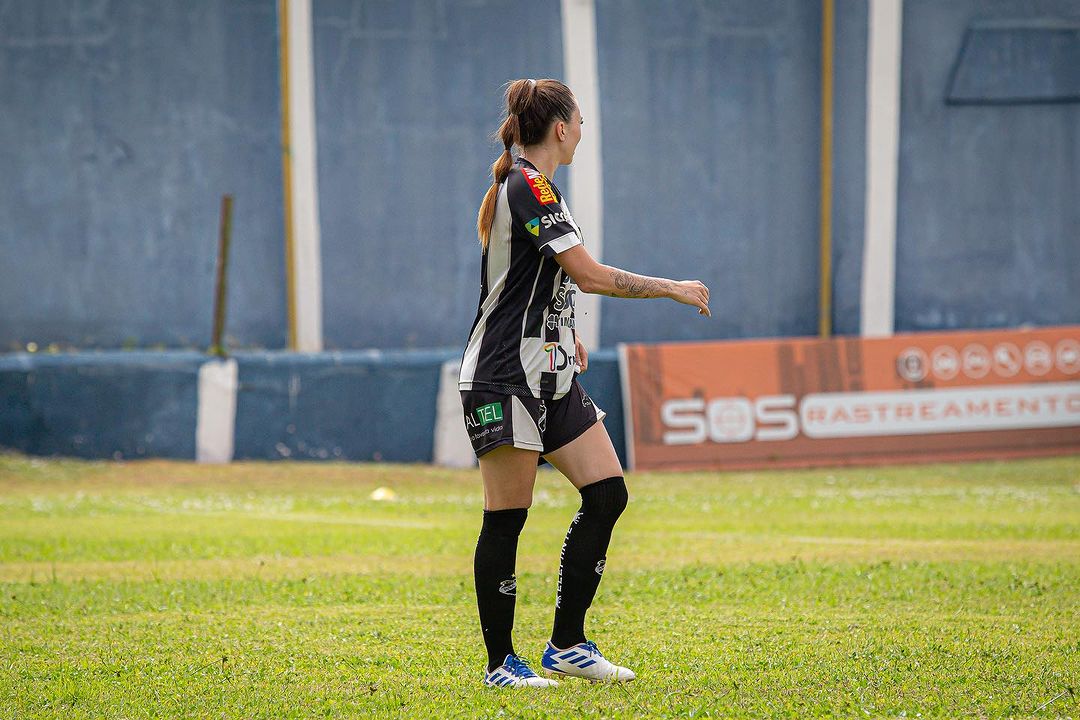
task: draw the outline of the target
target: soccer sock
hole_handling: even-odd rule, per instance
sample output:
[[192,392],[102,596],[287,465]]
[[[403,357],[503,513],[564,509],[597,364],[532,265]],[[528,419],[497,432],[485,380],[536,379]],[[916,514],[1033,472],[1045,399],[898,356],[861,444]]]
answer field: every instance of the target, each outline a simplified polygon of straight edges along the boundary
[[518,537],[526,521],[527,508],[484,511],[482,526],[474,556],[474,574],[478,608],[483,636],[488,655],[488,672],[503,664],[507,654],[514,653],[511,637],[514,617],[516,593],[516,580],[515,571]]
[[623,478],[616,475],[581,488],[582,505],[570,525],[563,545],[558,583],[554,623],[551,642],[558,648],[566,648],[585,641],[584,619],[601,579],[606,561],[606,554],[614,525],[627,504],[628,495]]

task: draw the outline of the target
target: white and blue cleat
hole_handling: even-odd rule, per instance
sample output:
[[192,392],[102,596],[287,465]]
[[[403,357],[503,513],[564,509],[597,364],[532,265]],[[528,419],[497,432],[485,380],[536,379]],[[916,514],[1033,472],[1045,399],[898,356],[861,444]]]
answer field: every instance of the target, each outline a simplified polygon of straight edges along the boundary
[[503,664],[485,675],[483,682],[485,686],[513,688],[536,687],[554,687],[558,685],[557,681],[537,676],[522,657],[512,654],[508,654]]
[[555,648],[549,641],[543,655],[541,663],[542,669],[550,673],[581,678],[596,682],[628,682],[634,680],[636,676],[632,670],[613,664],[604,657],[593,642],[587,641],[566,649]]

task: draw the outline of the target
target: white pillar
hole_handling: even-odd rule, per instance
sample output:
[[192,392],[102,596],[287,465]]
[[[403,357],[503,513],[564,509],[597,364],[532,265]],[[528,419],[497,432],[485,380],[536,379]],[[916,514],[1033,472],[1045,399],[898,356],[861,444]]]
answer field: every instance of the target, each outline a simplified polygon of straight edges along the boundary
[[463,410],[458,387],[458,382],[461,362],[457,359],[447,361],[442,365],[437,395],[436,418],[434,437],[433,462],[438,465],[450,467],[467,468],[478,464],[463,420]]
[[[599,97],[594,0],[561,0],[563,55],[565,81],[576,97],[584,122],[583,135],[575,154],[574,162],[568,167],[570,179],[569,207],[582,232],[588,252],[598,261],[603,261],[603,225],[600,104]],[[577,335],[590,350],[600,346],[600,295],[577,293],[575,311]]]
[[322,282],[318,198],[311,6],[311,0],[283,0],[283,37],[287,40],[285,72],[288,76],[283,88],[288,96],[283,104],[284,112],[288,113],[285,124],[288,129],[287,145],[291,168],[284,181],[289,184],[285,199],[293,205],[285,217],[291,217],[293,227],[286,229],[292,236],[293,290],[292,307],[295,312],[295,350],[317,352],[323,350],[322,309]]
[[897,221],[898,163],[902,20],[903,0],[870,0],[869,15],[867,81],[865,225],[861,296],[861,335],[868,337],[892,336],[894,330],[895,278],[895,256]]
[[235,359],[209,361],[200,366],[198,376],[196,443],[196,461],[202,463],[228,463],[233,459],[234,449],[235,422],[238,382],[238,367]]

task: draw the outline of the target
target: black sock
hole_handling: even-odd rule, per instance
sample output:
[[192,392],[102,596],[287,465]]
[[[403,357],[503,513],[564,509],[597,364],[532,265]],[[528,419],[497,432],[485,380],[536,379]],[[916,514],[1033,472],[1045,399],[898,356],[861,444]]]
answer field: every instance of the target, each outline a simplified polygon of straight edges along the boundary
[[474,557],[474,576],[478,607],[483,636],[488,655],[488,672],[503,664],[507,654],[513,653],[511,634],[513,625],[516,594],[516,582],[515,569],[518,537],[526,520],[527,508],[484,511],[483,522]]
[[588,485],[581,489],[582,504],[568,530],[562,551],[552,641],[557,648],[566,648],[585,641],[584,617],[591,604],[604,570],[607,550],[614,525],[627,504],[628,495],[623,478],[617,476]]

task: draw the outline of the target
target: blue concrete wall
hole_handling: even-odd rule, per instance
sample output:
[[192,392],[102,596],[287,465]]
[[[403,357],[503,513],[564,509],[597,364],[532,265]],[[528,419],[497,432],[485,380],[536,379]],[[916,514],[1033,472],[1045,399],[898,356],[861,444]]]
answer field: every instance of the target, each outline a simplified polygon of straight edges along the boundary
[[601,319],[603,343],[811,334],[817,330],[818,195],[820,115],[820,3],[801,0],[747,0],[719,3],[598,0],[596,7],[604,173],[604,261],[650,275],[700,279],[710,286],[713,317],[710,322],[673,303],[604,299]]
[[[236,354],[239,374],[234,443],[236,459],[350,460],[355,461],[428,462],[432,460],[439,372],[443,362],[457,357],[456,351],[355,351],[312,354],[248,352]],[[107,352],[64,355],[0,354],[0,447],[35,455],[114,459],[158,457],[193,459],[195,454],[199,367],[210,358],[195,352]],[[625,440],[617,358],[614,350],[595,352],[582,384],[608,415],[606,424],[620,458],[625,461]]]
[[440,366],[451,354],[435,352],[348,352],[311,354],[238,354],[239,374],[235,452],[237,459],[324,459],[429,462],[432,458],[436,402]]
[[[276,2],[272,0],[115,0],[90,4],[42,0],[0,4],[0,167],[0,351],[44,345],[201,347],[208,344],[219,200],[224,191],[236,194],[229,328],[232,347],[283,347],[285,340]],[[712,287],[715,317],[709,322],[672,303],[603,299],[602,342],[813,334],[817,327],[817,290],[820,1],[756,0],[692,3],[655,0],[596,0],[605,188],[605,260],[636,271],[705,280]],[[498,146],[488,140],[501,115],[501,84],[517,76],[563,76],[559,2],[320,0],[313,7],[326,344],[330,349],[461,347],[476,307],[480,259],[472,223]],[[898,331],[1080,322],[1080,104],[1048,102],[1056,88],[1080,87],[1074,38],[1080,12],[1074,0],[909,0],[904,6],[896,321]],[[858,331],[865,160],[866,3],[862,0],[837,0],[834,190],[834,328],[842,334]],[[981,105],[972,93],[982,86],[994,102],[1031,86],[1040,104]],[[1041,56],[1031,34],[1036,26],[1057,28],[1066,43]],[[956,63],[972,27],[995,27],[992,43],[974,46],[962,69]],[[963,106],[945,102],[955,79],[962,83]],[[1000,30],[1012,21],[1027,29],[1012,40]]]
[[607,413],[604,423],[622,465],[626,467],[626,442],[619,365],[616,350],[599,350],[589,354],[589,367],[586,373],[580,377],[581,384],[599,407]]
[[282,346],[285,339],[276,9],[273,0],[150,0],[88,3],[57,0],[0,4],[0,168],[0,351],[18,349],[30,342],[92,347],[209,345],[220,197],[226,191],[236,194],[228,331],[237,345]]
[[861,282],[865,216],[866,126],[866,91],[868,8],[866,0],[838,0],[835,5],[833,168],[832,260],[833,280],[832,324],[834,333],[841,335],[858,335],[860,331],[861,301]]
[[61,455],[88,458],[123,459],[158,457],[190,459],[194,457],[199,367],[207,357],[193,352],[163,353],[109,352],[97,354],[49,355],[16,354],[0,357],[0,447],[37,455]]
[[477,207],[490,184],[489,167],[503,149],[489,140],[504,116],[502,85],[520,77],[563,77],[559,0],[511,3],[494,0],[449,3],[412,0],[361,3],[344,0],[321,0],[313,5],[326,348],[464,347],[478,302],[480,253],[475,228]]
[[[239,379],[235,451],[237,459],[294,459],[423,462],[432,461],[439,371],[444,361],[457,358],[456,351],[350,351],[318,354],[238,353]],[[581,380],[587,391],[608,414],[605,423],[620,458],[625,464],[625,434],[617,354],[614,350],[602,350],[590,356],[590,368]]]
[[946,105],[950,77],[969,25],[976,21],[1020,19],[1047,16],[1080,21],[1080,7],[1072,0],[907,0],[904,4],[903,58],[896,275],[896,330],[902,331],[1062,324],[1080,322],[1080,104]]

